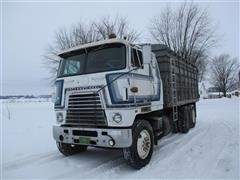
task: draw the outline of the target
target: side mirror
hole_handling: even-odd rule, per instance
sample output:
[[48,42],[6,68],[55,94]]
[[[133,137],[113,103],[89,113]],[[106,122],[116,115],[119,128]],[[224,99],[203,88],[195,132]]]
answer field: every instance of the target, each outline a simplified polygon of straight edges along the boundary
[[151,62],[152,56],[152,52],[151,45],[149,44],[144,44],[142,47],[143,60],[143,64],[150,64]]

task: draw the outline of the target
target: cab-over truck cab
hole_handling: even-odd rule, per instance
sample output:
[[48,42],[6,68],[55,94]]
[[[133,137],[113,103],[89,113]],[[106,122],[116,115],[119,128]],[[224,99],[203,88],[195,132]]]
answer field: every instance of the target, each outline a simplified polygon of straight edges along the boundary
[[170,122],[163,119],[163,93],[162,82],[157,61],[155,55],[152,51],[150,45],[133,45],[124,40],[113,39],[109,39],[74,47],[58,54],[61,58],[56,81],[56,98],[55,102],[56,120],[56,125],[53,126],[53,136],[57,143],[58,149],[65,155],[69,155],[86,150],[88,146],[115,148],[122,148],[124,153],[124,157],[131,166],[135,168],[140,168],[146,165],[150,161],[153,149],[153,145],[157,143],[157,138],[169,132],[171,128]]

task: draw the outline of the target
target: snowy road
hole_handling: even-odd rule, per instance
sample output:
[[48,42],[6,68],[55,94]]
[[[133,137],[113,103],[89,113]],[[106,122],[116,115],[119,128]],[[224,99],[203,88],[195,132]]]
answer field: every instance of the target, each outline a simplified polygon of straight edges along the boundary
[[232,99],[200,100],[197,107],[198,115],[196,127],[187,134],[173,134],[161,139],[159,145],[155,146],[153,156],[149,165],[137,171],[132,169],[125,164],[120,150],[112,150],[93,148],[89,148],[87,152],[69,157],[65,157],[59,153],[52,138],[51,126],[54,122],[55,118],[51,103],[47,102],[9,103],[3,103],[2,124],[3,130],[2,144],[3,156],[1,162],[3,179],[14,178],[30,179],[37,178],[79,178],[81,177],[112,178],[116,177],[121,178],[186,178],[239,178],[239,99],[234,98]]

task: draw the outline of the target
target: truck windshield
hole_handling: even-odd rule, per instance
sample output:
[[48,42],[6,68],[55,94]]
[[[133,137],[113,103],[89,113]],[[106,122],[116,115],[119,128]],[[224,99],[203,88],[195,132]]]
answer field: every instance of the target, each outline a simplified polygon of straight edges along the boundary
[[112,44],[108,44],[97,46],[91,47],[70,53],[63,57],[60,67],[58,77],[72,76],[77,75],[93,73],[108,71],[118,70],[123,69],[126,67],[126,48],[124,44],[116,43]]

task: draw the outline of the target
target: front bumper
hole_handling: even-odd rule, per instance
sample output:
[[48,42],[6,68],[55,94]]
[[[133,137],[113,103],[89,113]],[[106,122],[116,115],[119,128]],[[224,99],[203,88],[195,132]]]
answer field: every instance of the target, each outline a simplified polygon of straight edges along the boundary
[[[99,129],[91,128],[87,128],[69,127],[53,126],[53,136],[56,141],[66,143],[73,144],[86,145],[103,147],[118,148],[125,148],[131,146],[132,142],[132,131],[130,128],[124,129],[103,129],[97,128]],[[80,138],[84,138],[83,137],[88,139],[88,141],[83,143],[80,139]],[[111,140],[114,143],[110,143]]]

